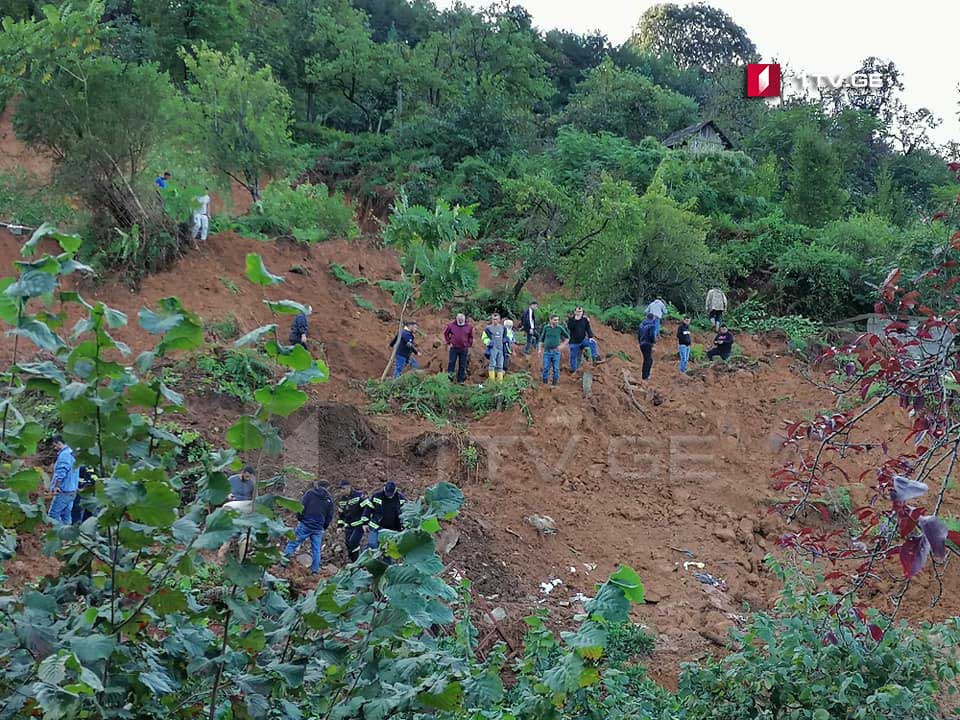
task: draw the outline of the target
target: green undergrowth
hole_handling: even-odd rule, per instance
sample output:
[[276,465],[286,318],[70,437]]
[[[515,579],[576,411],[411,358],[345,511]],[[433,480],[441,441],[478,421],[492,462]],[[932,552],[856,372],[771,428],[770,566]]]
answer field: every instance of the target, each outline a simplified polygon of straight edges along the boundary
[[799,315],[779,316],[770,316],[765,310],[762,304],[756,300],[749,300],[731,310],[726,321],[730,327],[750,333],[760,333],[778,330],[783,331],[788,337],[793,348],[803,350],[809,341],[818,335],[823,329],[822,323]]
[[329,271],[334,278],[348,287],[354,287],[363,284],[368,284],[368,280],[364,278],[355,276],[351,273],[343,266],[337,263],[331,263],[329,267]]
[[371,401],[369,410],[374,413],[398,412],[415,414],[425,418],[438,425],[444,425],[463,416],[481,418],[493,412],[519,406],[529,421],[533,421],[532,416],[523,395],[531,385],[530,375],[526,373],[513,373],[506,375],[502,383],[486,383],[481,386],[459,385],[451,381],[445,373],[433,374],[409,373],[395,380],[380,381],[370,380],[366,386],[366,392]]
[[210,353],[196,358],[196,369],[201,372],[199,386],[247,403],[253,399],[253,393],[272,378],[272,371],[265,361],[251,351],[231,349],[215,349]]

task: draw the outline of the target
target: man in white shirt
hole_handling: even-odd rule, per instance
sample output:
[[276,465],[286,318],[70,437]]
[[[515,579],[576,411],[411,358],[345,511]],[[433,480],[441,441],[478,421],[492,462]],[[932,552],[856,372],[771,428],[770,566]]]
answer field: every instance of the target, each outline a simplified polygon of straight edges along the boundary
[[655,334],[659,338],[662,319],[666,312],[667,307],[666,304],[662,298],[658,296],[654,301],[649,304],[646,310],[647,314],[652,314],[655,322]]
[[723,321],[723,313],[727,310],[728,301],[723,291],[719,288],[714,287],[710,289],[706,297],[706,309],[708,312],[711,323],[714,328],[718,333]]
[[193,221],[192,238],[195,240],[206,241],[208,236],[209,226],[209,206],[211,202],[211,198],[209,194],[209,189],[206,187],[204,195],[198,196],[196,200],[199,206],[198,210],[194,212]]

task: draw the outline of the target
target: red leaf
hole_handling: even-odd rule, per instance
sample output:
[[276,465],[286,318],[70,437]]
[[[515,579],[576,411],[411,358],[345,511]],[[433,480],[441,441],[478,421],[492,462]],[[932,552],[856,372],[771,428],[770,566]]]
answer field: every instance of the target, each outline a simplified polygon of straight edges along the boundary
[[884,633],[881,628],[874,624],[871,624],[867,627],[870,633],[875,642],[880,643],[884,637]]
[[899,555],[904,574],[905,579],[909,580],[918,574],[925,564],[929,553],[929,546],[925,538],[921,537],[913,537],[905,541],[900,549]]
[[954,531],[949,531],[947,535],[947,540],[960,548],[960,532]]

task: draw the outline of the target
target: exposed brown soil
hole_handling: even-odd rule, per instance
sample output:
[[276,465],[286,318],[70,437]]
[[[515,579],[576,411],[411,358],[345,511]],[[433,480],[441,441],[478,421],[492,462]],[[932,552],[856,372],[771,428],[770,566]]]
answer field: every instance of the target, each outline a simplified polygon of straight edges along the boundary
[[[153,344],[135,323],[137,310],[173,294],[209,322],[235,315],[243,332],[275,319],[261,300],[288,298],[312,304],[310,339],[332,369],[331,382],[311,388],[311,404],[287,422],[284,465],[296,464],[335,483],[345,477],[371,492],[391,478],[411,497],[442,478],[460,483],[469,503],[454,525],[460,538],[446,558],[451,570],[469,576],[490,605],[506,609],[505,632],[515,638],[522,632],[520,618],[538,606],[547,606],[556,625],[564,625],[581,606],[578,594],[588,595],[621,562],[634,566],[646,584],[649,602],[635,613],[657,636],[657,651],[649,667],[668,686],[675,684],[679,663],[720,649],[727,630],[749,608],[768,607],[779,587],[760,564],[785,526],[769,509],[778,496],[770,486],[770,474],[781,462],[776,435],[784,420],[833,405],[833,399],[794,372],[782,338],[737,338],[750,362],[739,369],[698,367],[686,378],[677,373],[671,324],[657,348],[653,380],[641,385],[635,338],[604,328],[596,328],[605,362],[593,367],[592,396],[584,398],[579,377],[569,374],[566,354],[560,387],[535,386],[527,397],[533,423],[517,408],[468,423],[466,438],[483,449],[484,463],[478,476],[467,476],[457,464],[456,442],[413,450],[426,433],[452,433],[412,416],[368,416],[361,382],[380,375],[387,360],[395,310],[387,295],[370,284],[347,289],[327,272],[332,261],[369,280],[397,277],[397,258],[368,240],[352,243],[338,240],[310,247],[255,241],[224,233],[212,237],[199,252],[191,252],[171,271],[147,278],[137,294],[109,280],[85,289],[85,295],[128,313],[132,324],[116,334],[137,352]],[[960,613],[960,577],[949,567],[942,603],[930,609],[933,579],[928,572],[909,589],[904,613],[913,618],[938,619]],[[204,394],[193,398],[185,423],[201,429],[212,441],[221,438],[239,407]],[[441,334],[446,318],[431,311],[420,311],[421,365],[426,372],[440,372],[446,363]],[[19,583],[52,570],[34,538],[26,538],[7,572]],[[284,277],[282,286],[261,290],[244,278],[244,257],[259,252],[269,270]],[[892,411],[871,420],[866,430],[889,440],[904,436],[907,421]],[[0,267],[7,269],[18,255],[21,238],[0,234]],[[697,581],[691,560],[725,584],[724,591]],[[527,519],[536,514],[552,517],[557,532],[543,535]],[[513,369],[538,375],[537,358],[518,356]],[[475,353],[471,383],[486,381],[479,352]],[[354,294],[373,303],[383,317],[357,307]],[[285,573],[305,585],[311,579],[295,566]],[[634,404],[624,387],[625,376],[637,385]],[[10,358],[10,338],[1,338],[0,358]],[[849,462],[856,477],[870,457]],[[306,484],[294,481],[287,491],[295,496]],[[546,595],[540,583],[562,580]],[[502,282],[484,270],[484,283]]]

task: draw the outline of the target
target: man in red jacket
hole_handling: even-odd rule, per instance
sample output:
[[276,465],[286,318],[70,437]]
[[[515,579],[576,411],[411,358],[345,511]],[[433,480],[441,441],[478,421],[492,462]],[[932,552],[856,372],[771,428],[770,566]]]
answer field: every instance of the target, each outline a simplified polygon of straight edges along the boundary
[[467,367],[469,355],[469,350],[473,344],[473,330],[471,325],[467,323],[465,314],[459,313],[455,320],[447,325],[444,331],[444,339],[449,348],[448,367],[448,374],[453,381],[456,368],[456,381],[461,384],[465,381],[467,374]]

